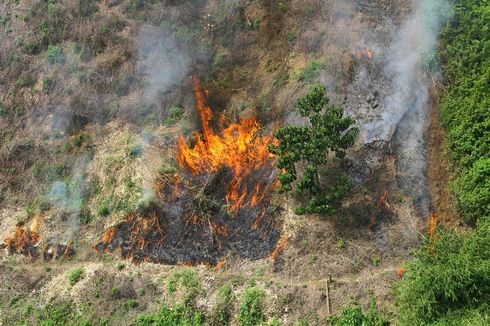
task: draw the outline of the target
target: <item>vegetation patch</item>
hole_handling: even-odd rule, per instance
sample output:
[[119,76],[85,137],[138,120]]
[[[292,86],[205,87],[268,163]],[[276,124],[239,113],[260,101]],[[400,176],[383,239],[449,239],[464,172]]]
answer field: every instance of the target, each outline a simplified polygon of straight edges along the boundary
[[447,132],[447,148],[457,172],[451,188],[460,212],[467,222],[475,222],[478,218],[490,218],[490,160],[488,156],[490,152],[490,89],[489,85],[490,65],[490,34],[487,27],[490,19],[490,3],[483,1],[460,0],[455,7],[454,18],[444,31],[442,37],[444,45],[441,54],[445,72],[449,86],[447,93],[441,98],[441,118]]
[[264,311],[264,306],[265,292],[261,289],[255,286],[250,286],[252,287],[247,288],[245,292],[244,297],[239,307],[238,316],[238,324],[241,326],[252,326],[259,325],[264,322],[265,322],[266,318]]
[[69,272],[68,276],[69,284],[72,286],[79,282],[80,280],[84,278],[85,274],[85,272],[83,268],[77,268]]

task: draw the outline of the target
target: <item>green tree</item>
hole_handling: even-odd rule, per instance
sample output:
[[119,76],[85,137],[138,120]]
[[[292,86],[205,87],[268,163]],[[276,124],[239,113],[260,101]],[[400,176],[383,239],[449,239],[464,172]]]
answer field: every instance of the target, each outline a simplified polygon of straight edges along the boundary
[[[281,184],[279,192],[292,192],[294,186],[298,194],[309,199],[307,205],[300,205],[296,210],[296,214],[313,213],[320,213],[333,214],[335,210],[332,204],[344,196],[350,188],[345,178],[328,189],[322,189],[319,176],[319,168],[327,163],[332,154],[338,158],[344,158],[345,150],[352,146],[358,134],[358,129],[354,127],[355,121],[349,117],[343,117],[343,108],[331,105],[326,94],[326,86],[318,84],[310,87],[309,92],[298,100],[297,108],[301,116],[309,120],[309,124],[305,126],[285,126],[275,131],[274,135],[279,141],[278,145],[274,144],[269,146],[269,151],[279,157],[276,165],[281,171],[278,177]],[[303,172],[298,181],[297,168],[300,164],[303,168]]]

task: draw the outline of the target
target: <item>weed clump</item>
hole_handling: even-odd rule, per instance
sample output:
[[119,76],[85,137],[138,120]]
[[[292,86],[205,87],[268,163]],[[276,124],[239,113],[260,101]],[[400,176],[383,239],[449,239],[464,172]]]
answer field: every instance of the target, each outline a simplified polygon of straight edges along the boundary
[[245,292],[243,300],[239,308],[238,317],[238,322],[240,326],[252,326],[259,325],[265,321],[266,317],[265,318],[263,303],[264,305],[265,292],[261,289],[255,286],[250,286]]
[[62,49],[60,46],[50,45],[46,51],[44,55],[46,60],[51,64],[63,64],[65,61],[65,57]]
[[73,286],[77,283],[82,279],[84,278],[85,274],[85,273],[83,268],[77,268],[73,270],[68,274],[69,285]]

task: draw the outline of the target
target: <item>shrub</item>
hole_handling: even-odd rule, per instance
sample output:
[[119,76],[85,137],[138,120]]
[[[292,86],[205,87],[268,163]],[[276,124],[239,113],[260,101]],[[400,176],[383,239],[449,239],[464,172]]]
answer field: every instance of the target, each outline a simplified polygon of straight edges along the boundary
[[287,11],[287,7],[286,6],[283,2],[279,2],[278,5],[278,10],[283,13],[285,13]]
[[154,314],[146,315],[142,315],[138,317],[137,322],[137,326],[164,325],[172,325],[199,326],[204,325],[204,313],[192,306],[179,304],[172,307],[168,307],[167,305],[163,305],[158,313]]
[[263,290],[254,286],[253,286],[246,289],[243,300],[239,308],[238,317],[238,322],[240,326],[252,326],[259,325],[265,321],[265,315],[263,309],[264,300],[265,294]]
[[345,308],[342,312],[340,316],[330,318],[331,326],[382,326],[389,325],[389,323],[383,316],[379,314],[376,307],[376,303],[373,299],[367,313],[364,313],[362,308],[357,302],[353,302],[350,307]]
[[57,63],[61,64],[65,62],[65,56],[64,56],[62,48],[59,46],[50,45],[46,51],[45,53],[45,57],[47,61],[51,64],[55,64]]
[[296,33],[292,31],[289,31],[286,36],[287,41],[290,43],[294,42],[296,39]]
[[105,198],[99,202],[97,206],[97,210],[98,214],[102,216],[108,216],[111,210],[112,199],[110,198]]
[[125,7],[126,11],[133,12],[137,11],[143,8],[144,6],[144,0],[127,0],[126,3]]
[[220,326],[229,325],[232,319],[232,309],[233,305],[234,297],[233,291],[230,283],[225,283],[218,291],[216,302],[212,310],[210,320],[210,325],[215,326]]
[[158,313],[147,315],[142,315],[137,318],[137,326],[156,325],[175,325],[198,326],[204,325],[204,312],[197,308],[196,299],[197,301],[197,296],[202,290],[199,280],[191,269],[183,269],[182,270],[175,272],[171,277],[167,286],[169,293],[174,293],[180,284],[183,288],[185,294],[182,302],[174,304],[173,306],[163,305]]
[[84,278],[84,269],[82,268],[77,268],[73,270],[68,274],[68,279],[71,286],[75,285],[77,283],[83,278]]
[[324,69],[325,65],[318,61],[312,61],[304,68],[299,72],[297,77],[298,81],[308,82],[318,78],[322,69]]
[[24,88],[25,87],[30,87],[36,84],[36,80],[29,76],[21,76],[16,82],[16,86]]
[[490,307],[487,303],[490,299],[490,240],[490,221],[480,222],[476,230],[467,234],[460,234],[453,232],[446,232],[439,234],[435,241],[427,241],[424,247],[415,253],[415,260],[406,266],[404,277],[395,287],[396,299],[399,309],[399,317],[401,325],[418,325],[435,324],[446,325],[455,323],[441,323],[453,318],[459,319],[469,314],[473,315],[477,312],[484,315],[490,316]]
[[120,293],[120,289],[116,287],[112,287],[114,288],[111,288],[110,293],[113,298],[115,298],[119,297]]
[[487,30],[488,22],[490,18],[490,5],[484,1],[459,0],[454,8],[454,17],[442,34],[443,46],[440,52],[445,74],[449,85],[447,93],[441,98],[441,120],[447,132],[447,146],[448,152],[458,173],[453,182],[452,193],[456,199],[460,213],[465,217],[466,221],[473,222],[478,218],[485,218],[489,216],[490,195],[488,190],[490,185],[488,153],[490,152],[489,132],[490,118],[490,90],[488,77],[490,73],[490,34]]
[[167,117],[163,121],[165,125],[171,125],[175,123],[181,119],[185,111],[183,108],[177,107],[172,107],[168,112],[168,113]]
[[196,293],[201,291],[201,287],[200,282],[192,270],[188,269],[184,269],[177,271],[170,277],[167,285],[167,289],[169,293],[174,293],[179,285],[181,285],[188,291],[192,292],[196,292]]
[[42,89],[43,93],[48,94],[53,90],[54,86],[54,80],[51,78],[44,78],[43,80]]
[[452,183],[452,191],[456,198],[457,208],[463,215],[467,222],[474,222],[480,218],[490,219],[490,158],[483,157],[474,163],[472,167],[468,169],[458,178]]

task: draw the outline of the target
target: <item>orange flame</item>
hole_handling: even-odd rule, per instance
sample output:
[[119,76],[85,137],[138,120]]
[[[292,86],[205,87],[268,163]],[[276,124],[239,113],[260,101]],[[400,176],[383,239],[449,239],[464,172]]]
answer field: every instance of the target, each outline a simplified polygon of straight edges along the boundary
[[31,249],[33,249],[39,242],[41,238],[38,232],[40,221],[40,217],[37,215],[31,223],[29,227],[22,227],[19,223],[15,229],[10,236],[5,239],[5,243],[7,248],[7,252],[10,254],[18,253],[28,255],[26,256],[32,257]]
[[270,256],[271,260],[275,263],[279,254],[283,251],[290,237],[288,236],[289,237],[285,237],[279,240],[275,248],[272,252]]
[[369,60],[371,60],[373,56],[373,52],[370,49],[366,48],[357,51],[357,57],[360,59],[365,58]]
[[[153,231],[159,234],[156,240],[160,246],[164,242],[165,236],[164,232],[156,213],[153,212],[144,218],[139,217],[135,215],[128,215],[122,225],[126,225],[129,229],[129,247],[128,256],[133,259],[134,262],[140,262],[135,259],[134,253],[141,252],[145,250],[145,245],[148,238]],[[99,251],[102,247],[104,252],[110,252],[110,245],[114,243],[116,235],[118,235],[119,230],[117,226],[113,226],[106,230],[102,237],[102,242],[93,246],[94,250]],[[148,261],[144,256],[143,261]]]
[[388,209],[390,205],[388,203],[388,199],[389,193],[386,189],[378,200],[376,205],[376,209],[371,216],[370,221],[368,228],[373,233],[373,229],[377,222],[377,214],[383,209]]
[[[216,172],[223,167],[230,170],[233,174],[233,178],[227,187],[226,201],[234,213],[242,208],[256,206],[266,196],[262,195],[266,191],[266,185],[258,184],[252,189],[248,189],[244,181],[247,176],[269,163],[271,158],[267,149],[268,145],[275,140],[271,135],[261,136],[259,125],[255,117],[249,118],[243,118],[237,123],[230,123],[220,134],[216,134],[210,125],[213,115],[211,108],[205,104],[205,98],[200,89],[199,82],[194,78],[194,90],[197,102],[197,108],[199,112],[202,126],[202,135],[195,133],[196,143],[192,149],[182,136],[179,140],[177,158],[179,165],[186,167],[193,175]],[[220,115],[218,125],[224,125],[226,121],[224,116]]]
[[388,196],[389,195],[388,191],[384,191],[384,192],[377,202],[376,209],[379,209],[383,207],[389,206],[387,202]]
[[438,223],[438,218],[436,214],[434,213],[429,217],[428,222],[428,231],[427,231],[429,236],[432,237],[436,232],[437,227]]
[[402,279],[404,277],[406,270],[404,267],[400,266],[396,269],[396,275],[398,279]]
[[222,259],[216,263],[216,266],[215,264],[214,269],[218,270],[222,268],[224,265],[225,267],[226,262],[226,258],[224,258]]

